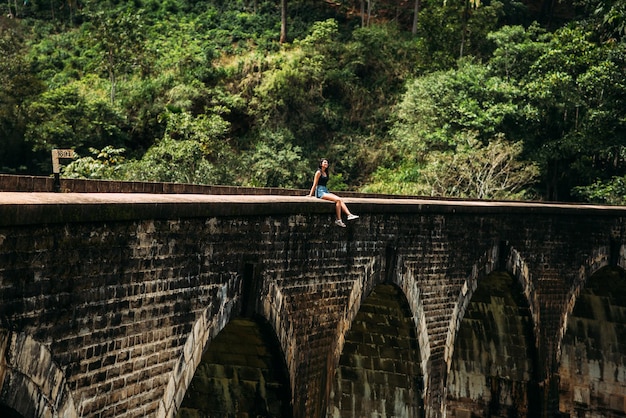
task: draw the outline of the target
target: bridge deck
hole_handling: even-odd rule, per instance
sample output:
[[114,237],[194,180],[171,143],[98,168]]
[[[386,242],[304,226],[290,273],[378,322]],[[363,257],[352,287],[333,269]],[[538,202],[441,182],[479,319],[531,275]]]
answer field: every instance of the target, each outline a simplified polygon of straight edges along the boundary
[[[89,221],[124,220],[152,218],[159,219],[224,216],[301,214],[308,213],[334,213],[333,203],[305,196],[257,195],[163,194],[141,193],[58,193],[36,192],[1,192],[0,197],[0,226],[71,222],[79,219],[83,222]],[[626,207],[561,203],[443,199],[413,198],[371,198],[347,197],[345,201],[355,213],[467,213],[510,213],[514,212],[552,214],[564,213],[585,215],[603,213],[613,216],[626,213]]]

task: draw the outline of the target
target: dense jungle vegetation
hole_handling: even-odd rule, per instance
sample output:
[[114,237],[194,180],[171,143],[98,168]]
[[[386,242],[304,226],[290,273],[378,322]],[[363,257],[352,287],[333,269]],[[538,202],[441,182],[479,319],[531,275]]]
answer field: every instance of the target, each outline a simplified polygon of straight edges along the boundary
[[0,173],[50,175],[52,148],[74,148],[80,158],[66,164],[62,175],[67,177],[308,188],[320,157],[331,160],[331,189],[433,196],[450,196],[495,199],[533,199],[626,204],[626,1],[616,0],[431,0],[5,0],[0,18]]

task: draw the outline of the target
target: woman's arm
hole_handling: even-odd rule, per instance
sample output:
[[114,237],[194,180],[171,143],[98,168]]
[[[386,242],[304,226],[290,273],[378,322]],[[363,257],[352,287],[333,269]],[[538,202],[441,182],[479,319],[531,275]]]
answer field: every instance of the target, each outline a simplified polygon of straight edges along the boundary
[[318,182],[319,178],[321,175],[321,171],[319,170],[317,170],[315,174],[313,183],[312,187],[308,196],[311,197],[311,196],[315,196],[315,192]]

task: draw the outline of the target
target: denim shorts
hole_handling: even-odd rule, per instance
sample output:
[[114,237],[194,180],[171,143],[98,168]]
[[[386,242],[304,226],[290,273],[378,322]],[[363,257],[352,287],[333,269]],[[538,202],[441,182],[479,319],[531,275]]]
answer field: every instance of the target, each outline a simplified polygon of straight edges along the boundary
[[328,190],[326,186],[317,186],[316,191],[316,196],[317,198],[321,198],[323,195],[328,193]]

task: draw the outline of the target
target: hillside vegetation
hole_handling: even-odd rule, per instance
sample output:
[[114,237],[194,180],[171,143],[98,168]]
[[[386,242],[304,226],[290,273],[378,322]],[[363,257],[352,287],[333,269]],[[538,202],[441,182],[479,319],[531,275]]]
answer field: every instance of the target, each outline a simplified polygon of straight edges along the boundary
[[51,172],[50,151],[54,148],[73,148],[80,157],[65,164],[64,177],[308,188],[320,157],[331,160],[331,189],[432,196],[450,196],[490,199],[534,199],[626,204],[626,5],[620,0],[574,0],[547,8],[552,2],[504,0],[376,0],[133,0],[7,0],[0,9],[0,172],[47,175]]

